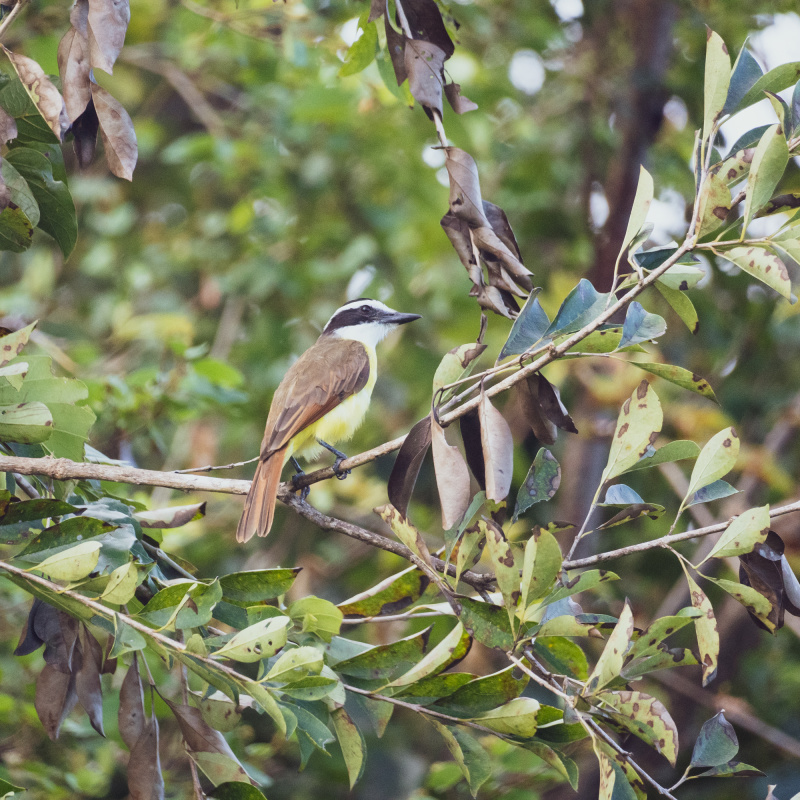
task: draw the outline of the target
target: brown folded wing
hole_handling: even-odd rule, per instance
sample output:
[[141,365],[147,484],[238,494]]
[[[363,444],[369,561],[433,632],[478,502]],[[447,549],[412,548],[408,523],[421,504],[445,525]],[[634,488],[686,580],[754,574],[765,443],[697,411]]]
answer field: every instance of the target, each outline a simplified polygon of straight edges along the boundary
[[368,380],[370,367],[367,351],[362,343],[352,340],[322,337],[296,361],[288,371],[274,394],[262,443],[261,458],[266,459],[274,452],[286,446],[292,437],[321,418],[349,397],[364,388]]

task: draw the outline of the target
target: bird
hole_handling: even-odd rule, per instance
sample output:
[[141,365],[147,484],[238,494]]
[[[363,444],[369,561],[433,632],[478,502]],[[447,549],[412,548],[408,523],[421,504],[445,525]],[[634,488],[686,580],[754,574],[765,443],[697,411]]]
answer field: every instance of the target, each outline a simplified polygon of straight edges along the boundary
[[282,469],[289,459],[293,460],[298,476],[303,474],[295,456],[314,461],[325,449],[337,456],[333,466],[338,478],[344,478],[348,473],[339,471],[339,466],[346,456],[332,445],[351,438],[366,416],[377,377],[376,346],[391,330],[420,318],[418,314],[397,312],[376,299],[360,298],[346,303],[334,312],[317,340],[288,370],[274,393],[261,446],[259,461],[236,532],[237,541],[246,542],[255,534],[266,537],[272,525]]

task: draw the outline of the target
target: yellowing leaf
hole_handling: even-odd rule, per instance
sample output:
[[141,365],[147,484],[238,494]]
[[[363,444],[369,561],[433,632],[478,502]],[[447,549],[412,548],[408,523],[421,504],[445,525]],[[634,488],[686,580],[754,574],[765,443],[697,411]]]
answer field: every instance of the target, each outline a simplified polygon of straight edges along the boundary
[[107,602],[120,605],[128,602],[134,595],[138,582],[138,570],[135,562],[129,562],[113,570],[111,574],[109,582],[106,587],[101,596]]
[[692,472],[686,497],[691,497],[699,489],[710,484],[726,475],[734,466],[738,457],[740,442],[735,430],[731,427],[721,431],[709,440],[698,457]]
[[287,640],[287,629],[291,622],[290,617],[280,616],[268,618],[248,627],[233,636],[225,645],[214,653],[218,656],[223,656],[244,663],[256,662],[273,655],[285,645]]
[[719,657],[720,643],[717,624],[712,605],[706,595],[690,575],[685,565],[683,565],[689,587],[692,606],[702,612],[695,620],[700,657],[703,673],[703,687],[709,684],[716,675]]
[[704,561],[710,558],[724,558],[751,552],[757,543],[765,541],[770,527],[769,504],[762,507],[753,508],[744,512],[734,519],[715,544],[712,550]]
[[730,57],[725,43],[717,33],[707,29],[707,41],[704,86],[704,112],[703,139],[707,140],[725,105],[730,82],[731,70]]
[[587,693],[594,693],[619,675],[623,665],[626,652],[632,636],[634,627],[633,615],[629,604],[626,600],[623,610],[615,627],[606,643],[605,647],[587,682]]
[[97,565],[99,558],[101,546],[100,542],[94,541],[87,541],[57,553],[45,559],[32,568],[43,572],[51,578],[57,580],[77,581],[91,573]]

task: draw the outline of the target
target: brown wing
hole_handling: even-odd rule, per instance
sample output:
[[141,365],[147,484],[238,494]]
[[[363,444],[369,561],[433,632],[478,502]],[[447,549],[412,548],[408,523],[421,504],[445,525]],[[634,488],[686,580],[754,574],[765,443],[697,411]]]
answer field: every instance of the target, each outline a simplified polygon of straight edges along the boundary
[[363,344],[357,341],[326,337],[319,340],[294,363],[282,380],[273,398],[262,443],[261,459],[268,458],[270,454],[286,446],[290,439],[305,428],[317,421],[347,398],[361,390],[368,381],[370,368],[368,354]]

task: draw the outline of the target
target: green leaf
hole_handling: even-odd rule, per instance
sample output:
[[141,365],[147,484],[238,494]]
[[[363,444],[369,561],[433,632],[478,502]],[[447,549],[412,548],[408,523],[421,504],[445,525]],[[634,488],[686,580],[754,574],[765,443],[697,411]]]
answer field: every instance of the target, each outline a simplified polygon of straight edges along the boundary
[[737,246],[716,251],[722,257],[732,262],[741,269],[759,280],[790,301],[792,297],[792,290],[787,268],[781,259],[765,247],[753,246]]
[[349,48],[346,54],[344,63],[339,71],[339,76],[343,77],[357,74],[367,67],[375,58],[378,51],[378,36],[376,22],[367,22],[368,10],[359,18],[359,29],[363,32]]
[[[443,387],[467,377],[471,373],[477,359],[485,350],[487,345],[474,342],[451,349],[442,359],[434,375],[432,387],[432,393],[434,398]],[[437,402],[443,402],[451,396],[455,390],[449,390],[443,393]]]
[[114,642],[109,657],[116,658],[126,653],[138,651],[147,648],[147,641],[142,634],[126,622],[122,615],[115,613],[114,618]]
[[217,693],[213,696],[206,697],[198,693],[190,692],[189,697],[190,701],[201,713],[205,722],[214,729],[221,732],[228,732],[234,730],[241,720],[242,708],[231,701],[221,693]]
[[540,706],[539,702],[532,698],[524,697],[518,697],[501,706],[485,712],[474,718],[474,720],[498,733],[524,738],[530,738],[535,735],[537,728],[537,717]]
[[136,616],[158,628],[181,629],[196,627],[207,624],[211,620],[213,609],[222,596],[221,588],[218,580],[214,580],[210,585],[197,582],[179,582],[159,591]]
[[266,800],[266,796],[253,785],[240,781],[222,783],[215,787],[208,796],[216,800]]
[[231,573],[221,577],[220,582],[224,599],[230,603],[244,607],[250,606],[285,594],[291,586],[300,571],[299,568],[283,568],[247,571]]
[[678,743],[678,730],[666,707],[658,700],[640,691],[603,691],[597,693],[594,698],[603,710],[609,712],[614,720],[665,757],[674,768],[676,763]]
[[588,663],[585,653],[579,645],[567,638],[559,636],[548,636],[541,639],[536,639],[532,648],[534,654],[555,674],[568,676],[580,681],[586,681],[588,674]]
[[687,507],[714,501],[734,495],[739,491],[724,480],[717,480],[712,483],[702,488],[695,493],[687,504]]
[[133,597],[139,582],[139,572],[135,562],[121,565],[112,571],[109,581],[101,596],[106,602],[118,605],[125,604]]
[[670,669],[681,666],[692,666],[700,663],[690,649],[686,648],[667,649],[667,648],[650,655],[635,659],[627,663],[623,668],[620,674],[627,681],[634,680],[650,673],[664,669]]
[[292,620],[282,616],[264,620],[246,628],[233,636],[225,645],[215,652],[215,656],[223,656],[239,662],[248,663],[259,661],[270,657],[283,648],[287,641],[287,632]]
[[778,92],[796,83],[800,77],[800,62],[783,64],[769,71],[757,80],[747,92],[735,110],[737,112],[763,99],[765,91]]
[[707,40],[704,85],[704,118],[702,138],[708,140],[714,126],[721,114],[726,103],[731,77],[731,68],[730,59],[726,45],[719,35],[707,28]]
[[523,609],[527,608],[531,603],[547,594],[551,589],[560,571],[563,558],[560,547],[554,536],[537,525],[533,530],[531,538],[526,542],[524,556],[520,592],[520,604]]
[[704,723],[693,749],[691,760],[691,767],[718,767],[731,761],[737,753],[739,748],[738,740],[734,729],[724,716],[724,712],[720,711],[713,717]]
[[395,575],[390,576],[368,590],[340,603],[338,607],[346,617],[368,617],[398,613],[420,598],[430,581],[417,567],[411,567]]
[[36,565],[35,569],[41,571],[54,580],[61,580],[76,581],[85,577],[94,570],[97,565],[101,546],[99,542],[91,541],[81,543],[48,557]]
[[587,279],[582,279],[579,283],[568,295],[563,302],[554,320],[545,333],[551,337],[557,334],[565,335],[577,331],[600,314],[605,308],[608,295],[598,293]]
[[567,576],[563,585],[558,586],[542,601],[542,605],[551,605],[577,593],[591,589],[604,582],[619,580],[619,576],[608,570],[588,570],[572,577],[573,573]]
[[629,661],[657,653],[661,648],[661,643],[668,637],[692,622],[700,613],[697,609],[692,608],[682,610],[687,613],[679,615],[667,616],[654,620],[648,627],[636,640],[627,655]]
[[718,402],[714,393],[707,380],[679,366],[657,363],[639,362],[631,361],[630,363],[638,368],[651,373],[685,389],[694,392],[714,401]]
[[408,670],[423,657],[429,639],[431,628],[429,627],[420,632],[395,642],[370,648],[364,652],[352,657],[336,662],[335,667],[336,672],[359,679],[384,682]]
[[541,289],[536,288],[529,295],[513,324],[507,339],[496,361],[500,362],[510,355],[522,354],[542,339],[550,326],[550,321],[540,304],[538,298]]
[[[730,761],[725,764],[713,767],[697,775],[691,776],[689,778],[718,777],[766,777],[765,773],[752,766],[736,761]],[[795,794],[792,800],[798,797]]]
[[755,213],[769,201],[785,171],[789,157],[789,153],[787,143],[779,124],[775,124],[765,132],[756,148],[750,168],[747,193],[742,224],[742,238]]
[[422,679],[398,692],[392,692],[392,696],[400,697],[409,702],[420,705],[429,705],[443,698],[448,697],[475,678],[473,674],[460,672],[442,674]]
[[254,681],[243,681],[242,688],[253,700],[260,708],[268,714],[275,724],[282,736],[287,737],[292,732],[287,730],[287,722],[280,705],[275,698],[274,690]]
[[360,731],[351,718],[343,708],[338,708],[331,713],[331,718],[335,732],[341,748],[349,778],[351,790],[362,775],[366,759],[366,744]]
[[135,537],[122,537],[117,527],[88,516],[68,518],[39,532],[17,556],[20,560],[36,563],[56,553],[64,550],[78,543],[96,539],[103,545],[103,549],[115,550],[119,547],[120,563],[126,563],[129,559],[129,550]]
[[623,348],[660,337],[666,332],[666,324],[662,317],[648,312],[638,303],[634,301],[628,306],[619,347]]
[[683,291],[694,288],[705,275],[705,270],[695,266],[683,264],[678,262],[659,278],[657,282],[676,290]]
[[0,441],[13,442],[28,444],[45,442],[52,435],[53,429],[53,421],[51,413],[46,405],[37,401],[23,402],[10,406],[0,406]]
[[508,615],[502,607],[470,598],[463,598],[459,601],[462,606],[462,612],[461,619],[467,631],[478,641],[487,647],[500,649],[506,651],[513,647],[514,637]]
[[767,505],[750,509],[737,516],[730,524],[717,541],[708,556],[704,559],[703,563],[710,558],[722,558],[736,556],[751,552],[758,543],[765,541],[770,527],[769,503]]
[[726,475],[735,465],[738,456],[740,443],[738,436],[733,428],[729,427],[721,431],[710,439],[703,448],[696,462],[692,472],[686,497],[690,497],[701,488],[710,484]]
[[656,288],[679,317],[684,322],[691,333],[696,334],[699,329],[699,319],[693,303],[684,291],[672,288],[665,284],[660,280],[656,280]]
[[305,766],[312,751],[317,751],[329,755],[326,749],[327,744],[335,740],[327,726],[312,713],[305,708],[295,704],[286,702],[281,704],[290,710],[297,720],[296,732],[298,741],[301,745],[301,767]]
[[459,728],[446,726],[433,719],[427,718],[444,739],[447,747],[450,751],[468,783],[472,796],[476,798],[480,786],[491,776],[491,762],[487,754],[474,738]]
[[26,181],[39,207],[41,214],[38,226],[55,239],[65,258],[69,256],[77,242],[77,219],[73,201],[66,184],[53,178],[52,165],[44,155],[30,148],[14,148],[5,157]]
[[540,448],[536,455],[523,484],[519,489],[513,517],[513,522],[535,504],[552,498],[560,485],[561,477],[560,465],[550,451],[544,448]]
[[667,444],[660,448],[651,455],[646,455],[632,466],[627,469],[626,472],[632,472],[653,467],[660,464],[673,462],[697,457],[700,452],[700,448],[696,443],[686,440],[679,440]]
[[763,71],[759,64],[746,48],[746,43],[742,47],[733,66],[728,92],[723,110],[723,114],[732,114],[737,107],[757,81],[762,77]]
[[520,696],[529,682],[527,676],[513,677],[517,667],[512,666],[493,674],[475,679],[458,688],[451,694],[435,703],[433,708],[454,716],[470,718],[503,705]]
[[21,253],[28,249],[32,243],[33,231],[33,226],[28,218],[21,209],[8,207],[0,211],[0,250],[16,253]]
[[653,178],[641,165],[636,193],[633,202],[624,238],[620,250],[621,255],[630,246],[644,225],[654,194],[654,187]]
[[343,617],[342,611],[329,601],[321,598],[310,596],[292,603],[287,610],[289,615],[295,623],[300,623],[303,632],[315,634],[325,641],[330,642],[332,637],[339,634]]
[[618,419],[610,450],[608,462],[602,474],[603,483],[621,474],[636,463],[644,456],[662,427],[663,415],[659,399],[647,381],[642,381],[622,407]]
[[17,205],[29,221],[31,226],[36,226],[40,219],[40,211],[37,203],[27,183],[17,170],[4,158],[0,164],[0,173],[9,193],[9,198],[13,204]]
[[18,130],[17,142],[33,141],[59,145],[60,141],[50,128],[38,110],[19,79],[9,80],[0,92],[0,105],[15,119]]
[[712,605],[707,597],[690,575],[686,566],[682,564],[688,582],[692,606],[700,611],[699,616],[695,618],[695,625],[703,673],[703,687],[709,684],[715,677],[717,671],[720,647],[720,643],[717,624]]
[[266,675],[263,680],[289,682],[297,680],[310,674],[319,674],[323,666],[323,654],[311,646],[303,646],[288,650],[281,655]]
[[437,674],[448,667],[464,658],[471,646],[471,638],[460,621],[452,630],[413,667],[391,683],[391,687],[402,687],[410,685],[423,678]]
[[602,653],[595,666],[587,682],[587,692],[591,694],[596,692],[619,675],[623,665],[626,652],[634,630],[633,616],[627,599],[617,624],[608,639]]

